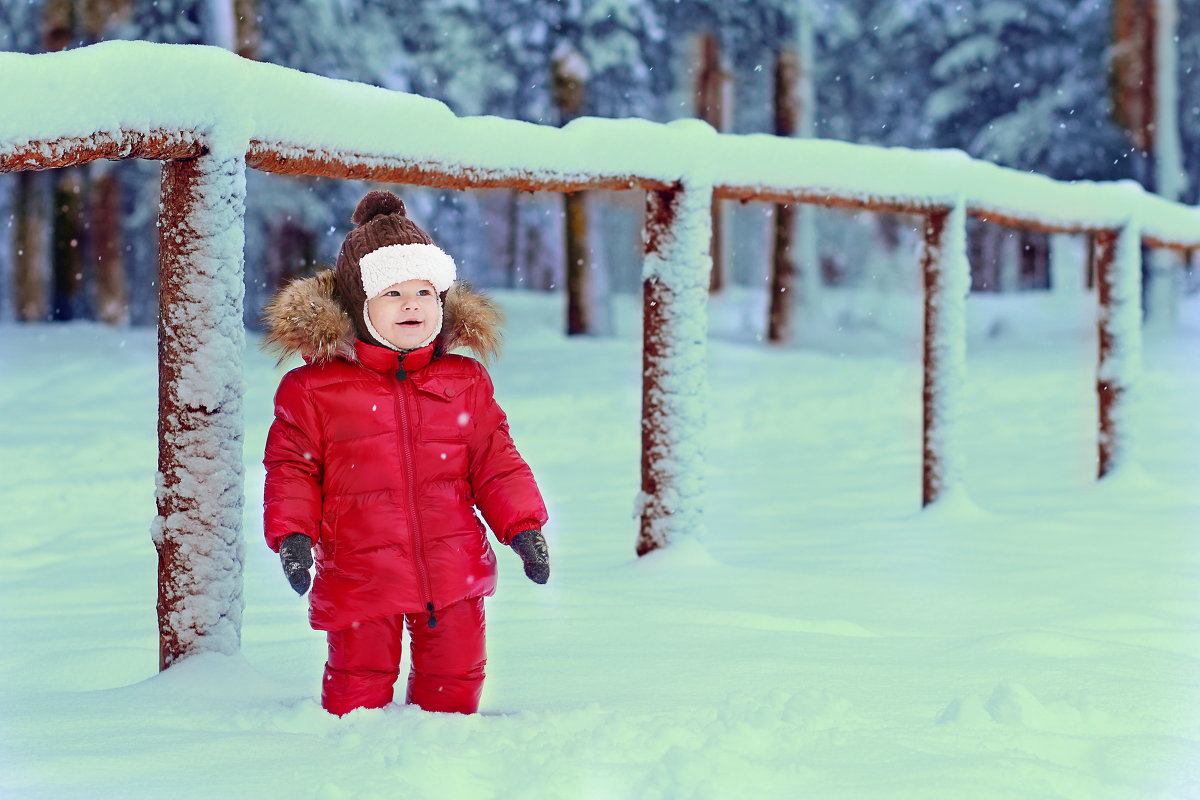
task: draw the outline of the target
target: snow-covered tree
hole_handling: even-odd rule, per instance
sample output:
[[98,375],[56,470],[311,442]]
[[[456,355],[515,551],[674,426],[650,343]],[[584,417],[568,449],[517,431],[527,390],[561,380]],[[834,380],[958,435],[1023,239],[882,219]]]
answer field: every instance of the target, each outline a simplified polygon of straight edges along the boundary
[[44,15],[43,0],[0,0],[0,50],[14,52],[38,52],[41,48],[41,34]]
[[[918,112],[928,91],[932,65],[946,44],[945,33],[950,6],[937,3],[900,4],[881,0],[844,0],[838,3],[812,3],[814,30],[817,41],[817,134],[822,137],[869,143],[921,146],[931,140],[931,131]],[[903,53],[902,65],[893,62],[895,53]]]
[[954,5],[962,11],[946,20],[947,47],[931,68],[934,88],[924,104],[924,115],[932,127],[934,145],[959,147],[976,156],[1019,169],[1035,170],[1059,179],[1115,179],[1131,174],[1124,143],[1110,116],[1107,105],[1096,100],[1107,96],[1108,5],[1094,0],[1048,0],[1036,4],[969,0]]

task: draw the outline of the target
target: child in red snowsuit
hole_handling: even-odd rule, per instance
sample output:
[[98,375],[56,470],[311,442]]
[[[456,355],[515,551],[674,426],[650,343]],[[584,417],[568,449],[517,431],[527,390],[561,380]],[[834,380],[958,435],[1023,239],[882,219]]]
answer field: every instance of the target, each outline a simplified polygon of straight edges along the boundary
[[321,704],[334,715],[389,704],[398,675],[403,628],[410,631],[413,661],[405,700],[429,711],[476,712],[485,668],[483,597],[495,592],[496,560],[476,507],[498,539],[519,553],[529,579],[545,584],[549,573],[548,552],[541,532],[548,515],[531,471],[514,446],[486,369],[476,360],[446,351],[467,346],[486,359],[499,349],[498,312],[488,300],[457,283],[454,261],[405,215],[403,203],[391,193],[370,192],[359,204],[333,270],[289,284],[267,305],[267,346],[285,356],[300,352],[308,363],[285,374],[275,396],[275,418],[266,442],[264,520],[267,544],[280,554],[286,577],[301,595],[309,588],[309,567],[316,563],[308,613],[312,627],[327,632],[328,650]]

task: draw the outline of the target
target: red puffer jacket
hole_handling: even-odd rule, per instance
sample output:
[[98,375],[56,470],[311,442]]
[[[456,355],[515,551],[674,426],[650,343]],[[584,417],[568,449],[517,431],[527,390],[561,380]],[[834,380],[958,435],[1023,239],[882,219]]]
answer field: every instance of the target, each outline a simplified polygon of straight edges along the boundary
[[[360,620],[443,607],[462,599],[492,594],[495,587],[496,559],[474,508],[478,508],[498,539],[506,545],[518,531],[543,528],[548,516],[531,471],[514,446],[504,414],[494,399],[492,382],[482,364],[465,356],[440,354],[448,338],[444,336],[434,343],[404,356],[383,347],[354,341],[355,357],[319,357],[285,375],[276,393],[274,422],[268,436],[264,460],[267,470],[264,505],[266,539],[274,551],[291,532],[304,533],[315,541],[316,573],[310,596],[310,623],[319,630],[341,630]],[[447,324],[453,327],[460,316],[448,297]]]

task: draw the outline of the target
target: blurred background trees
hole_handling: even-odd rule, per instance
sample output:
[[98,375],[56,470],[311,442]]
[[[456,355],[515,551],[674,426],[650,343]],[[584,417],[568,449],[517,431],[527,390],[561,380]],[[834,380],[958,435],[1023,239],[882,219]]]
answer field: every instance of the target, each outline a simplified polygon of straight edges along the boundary
[[[1173,65],[1181,200],[1200,201],[1200,0],[822,0],[402,0],[0,0],[0,48],[36,54],[115,38],[212,45],[287,67],[434,97],[459,114],[492,114],[554,126],[583,115],[669,120],[693,115],[726,132],[816,136],[884,146],[961,149],[974,156],[1067,180],[1131,178],[1157,190],[1154,143],[1146,141],[1144,97],[1127,86],[1159,86],[1133,67],[1145,62],[1145,20],[1162,18],[1164,2],[1178,19],[1167,64]],[[10,220],[0,256],[0,321],[94,319],[117,324],[151,324],[155,317],[157,164],[101,162],[70,170],[0,176],[0,211]],[[563,317],[573,333],[604,333],[610,326],[609,296],[639,290],[641,199],[636,193],[593,193],[569,199],[496,190],[464,192],[398,186],[416,219],[457,258],[463,275],[482,286],[561,291],[581,306]],[[911,286],[911,275],[889,265],[910,263],[911,220],[815,209],[805,219],[789,210],[721,203],[714,207],[714,291],[762,292],[779,285],[780,254],[791,258],[791,293],[806,297],[805,312],[820,315],[815,292],[832,287],[874,285],[883,292]],[[261,304],[281,282],[332,263],[364,184],[252,174],[247,192],[246,323],[255,327]],[[1064,282],[1082,285],[1087,275],[1051,269],[1051,243],[1043,236],[973,223],[970,244],[974,291],[1046,290]],[[563,67],[573,69],[575,95],[564,94]],[[778,81],[790,74],[800,78],[780,92]]]

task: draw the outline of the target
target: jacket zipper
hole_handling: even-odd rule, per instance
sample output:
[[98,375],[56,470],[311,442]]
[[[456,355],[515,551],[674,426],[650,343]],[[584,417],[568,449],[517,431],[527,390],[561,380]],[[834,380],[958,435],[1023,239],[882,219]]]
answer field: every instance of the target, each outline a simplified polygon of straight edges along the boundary
[[[429,614],[428,624],[431,629],[437,625],[424,555],[423,540],[419,530],[419,519],[416,509],[416,495],[411,436],[411,429],[409,425],[408,395],[404,379],[400,379],[400,371],[396,374],[399,381],[395,394],[400,416],[402,429],[399,433],[406,475],[406,482],[408,491],[410,532],[414,560],[426,607]],[[403,370],[403,357],[400,357],[400,369]]]

